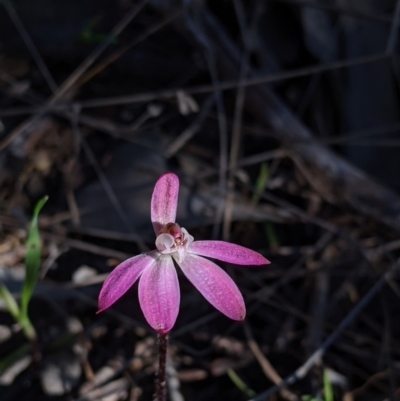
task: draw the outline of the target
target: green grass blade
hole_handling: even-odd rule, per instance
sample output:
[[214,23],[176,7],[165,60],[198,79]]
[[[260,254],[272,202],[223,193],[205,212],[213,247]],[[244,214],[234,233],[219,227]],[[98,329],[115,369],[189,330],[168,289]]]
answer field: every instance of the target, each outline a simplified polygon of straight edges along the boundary
[[315,398],[310,395],[304,395],[302,396],[301,397],[301,401],[325,401],[320,398]]
[[20,320],[19,322],[24,333],[27,338],[31,341],[36,341],[37,339],[37,335],[35,329],[30,320],[28,315],[27,314],[23,316],[20,316]]
[[266,223],[264,227],[265,227],[265,231],[269,246],[271,250],[277,250],[279,247],[280,246],[279,241],[274,228],[273,224],[269,223]]
[[0,284],[0,297],[3,298],[6,304],[7,308],[9,312],[13,317],[16,321],[19,321],[19,317],[20,311],[17,302],[4,284]]
[[41,247],[40,236],[38,226],[38,216],[48,197],[46,196],[37,202],[35,206],[32,218],[28,232],[26,247],[26,254],[25,259],[26,273],[22,289],[20,315],[21,319],[27,319],[27,311],[29,303],[37,281],[40,267]]
[[324,369],[323,376],[323,385],[324,401],[334,401],[333,387],[329,379],[329,371],[328,369]]
[[248,387],[236,373],[233,369],[227,369],[227,374],[230,379],[239,390],[246,394],[246,396],[250,397],[254,397],[256,395],[255,391]]
[[267,163],[262,163],[260,167],[260,170],[256,180],[255,187],[255,191],[252,198],[252,203],[256,205],[259,201],[261,195],[264,190],[266,185],[269,178],[269,169]]

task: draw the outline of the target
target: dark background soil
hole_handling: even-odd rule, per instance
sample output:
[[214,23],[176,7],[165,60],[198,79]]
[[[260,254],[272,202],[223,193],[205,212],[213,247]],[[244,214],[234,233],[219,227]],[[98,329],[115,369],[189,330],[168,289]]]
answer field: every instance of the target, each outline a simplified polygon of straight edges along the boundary
[[[397,269],[400,245],[400,122],[399,5],[393,0],[218,0],[210,1],[2,0],[0,8],[0,280],[18,297],[23,275],[26,231],[35,202],[46,194],[50,197],[39,218],[43,246],[41,277],[28,311],[39,337],[37,344],[30,344],[0,302],[0,400],[131,400],[151,400],[157,362],[155,333],[146,324],[137,301],[137,284],[109,310],[96,316],[97,295],[103,279],[121,260],[155,246],[149,211],[152,188],[159,175],[168,170],[180,175],[181,189],[177,221],[197,239],[225,239],[259,251],[273,263],[262,268],[224,265],[244,294],[248,311],[245,323],[232,322],[213,309],[180,273],[181,310],[170,338],[168,383],[170,401],[329,399],[324,392],[324,377],[332,384],[335,400],[399,400],[400,345],[400,290]],[[283,391],[274,386],[308,361],[304,374]],[[111,38],[110,33],[125,20],[125,28]]]

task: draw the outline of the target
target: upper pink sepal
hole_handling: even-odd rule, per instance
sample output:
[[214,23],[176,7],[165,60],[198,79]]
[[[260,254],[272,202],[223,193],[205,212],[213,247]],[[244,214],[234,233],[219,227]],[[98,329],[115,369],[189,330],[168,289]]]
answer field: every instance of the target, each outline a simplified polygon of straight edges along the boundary
[[213,306],[228,317],[234,320],[243,320],[245,316],[246,312],[244,301],[242,296],[237,286],[227,273],[214,263],[202,257],[192,254],[187,254],[186,258],[182,261],[179,265],[186,277]]
[[162,175],[157,181],[154,188],[151,200],[151,219],[156,235],[160,234],[160,229],[165,225],[169,223],[174,223],[176,219],[176,215],[178,199],[179,185],[179,178],[173,173],[169,172]]
[[145,270],[142,275],[139,284],[139,301],[144,315],[147,321],[153,329],[160,333],[166,333],[170,331],[174,325],[179,311],[180,297],[179,283],[175,267],[172,259],[170,255],[159,255],[157,262]]
[[260,254],[250,249],[235,244],[222,241],[207,241],[195,241],[190,244],[188,248],[188,252],[199,255],[216,259],[233,264],[244,265],[263,265],[271,263]]
[[99,295],[98,304],[98,313],[106,309],[119,299],[136,281],[147,267],[151,266],[152,264],[156,263],[156,252],[149,252],[149,253],[136,256],[128,259],[117,266],[108,276],[104,282]]

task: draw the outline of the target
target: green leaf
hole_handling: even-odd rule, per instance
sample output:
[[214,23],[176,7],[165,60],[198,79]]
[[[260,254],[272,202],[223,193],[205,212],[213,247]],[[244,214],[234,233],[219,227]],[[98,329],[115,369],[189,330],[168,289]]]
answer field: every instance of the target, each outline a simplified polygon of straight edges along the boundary
[[324,369],[323,374],[323,385],[324,401],[334,401],[333,387],[329,379],[329,371],[328,369]]
[[39,270],[40,266],[41,248],[40,236],[38,226],[38,216],[48,197],[46,196],[39,200],[35,206],[27,237],[25,263],[26,269],[26,273],[22,289],[21,299],[20,318],[27,321],[27,313],[29,302],[38,279]]
[[3,298],[6,304],[7,308],[9,312],[14,318],[17,322],[19,319],[19,313],[20,313],[18,305],[12,294],[10,293],[8,289],[4,284],[0,284],[0,297]]

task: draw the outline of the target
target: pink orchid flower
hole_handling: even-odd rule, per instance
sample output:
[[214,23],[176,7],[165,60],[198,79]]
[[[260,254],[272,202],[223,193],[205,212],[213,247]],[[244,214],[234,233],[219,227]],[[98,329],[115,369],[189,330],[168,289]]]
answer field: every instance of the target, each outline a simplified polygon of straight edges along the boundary
[[103,284],[99,297],[99,312],[109,307],[115,302],[140,278],[139,285],[139,302],[144,315],[151,327],[160,333],[166,333],[171,330],[175,323],[178,314],[180,301],[180,292],[178,278],[174,262],[179,266],[186,277],[215,308],[233,320],[243,320],[246,312],[244,301],[239,289],[227,273],[214,263],[202,256],[221,260],[225,262],[242,265],[262,265],[271,263],[257,252],[238,245],[222,241],[195,241],[185,228],[181,227],[175,222],[177,207],[179,187],[179,179],[174,173],[165,173],[158,180],[154,189],[151,201],[151,218],[156,236],[155,244],[157,249],[131,258],[121,263],[112,271]]

